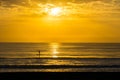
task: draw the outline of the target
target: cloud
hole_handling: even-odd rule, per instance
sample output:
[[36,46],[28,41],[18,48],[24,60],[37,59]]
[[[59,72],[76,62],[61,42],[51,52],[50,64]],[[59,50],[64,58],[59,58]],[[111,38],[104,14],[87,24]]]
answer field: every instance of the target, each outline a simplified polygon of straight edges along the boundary
[[35,2],[40,3],[63,3],[68,2],[81,3],[88,3],[98,1],[109,3],[111,2],[115,3],[119,3],[120,1],[120,0],[0,0],[0,2],[4,3],[4,5],[10,5],[14,4],[19,5],[26,5],[31,4]]
[[15,5],[28,6],[29,5],[28,0],[1,0],[2,4],[2,6],[7,7],[14,7],[11,5]]
[[[120,16],[119,14],[120,12],[120,0],[62,0],[64,1],[67,3],[64,3],[62,7],[64,8],[64,13],[60,15],[62,15],[66,16],[64,15],[83,16],[89,15],[94,16],[99,16],[103,15],[108,16],[112,16],[114,14],[118,16]],[[41,0],[0,0],[0,14],[2,14],[2,16],[8,16],[12,15],[12,16],[14,15],[26,17],[38,17],[38,16],[40,17],[46,15],[45,11],[44,13],[44,8],[48,7],[49,5],[47,4],[52,4],[54,7],[61,6],[61,4],[47,3],[48,2],[52,2],[55,0],[45,0],[47,1]],[[61,0],[57,0],[55,1],[60,2]]]

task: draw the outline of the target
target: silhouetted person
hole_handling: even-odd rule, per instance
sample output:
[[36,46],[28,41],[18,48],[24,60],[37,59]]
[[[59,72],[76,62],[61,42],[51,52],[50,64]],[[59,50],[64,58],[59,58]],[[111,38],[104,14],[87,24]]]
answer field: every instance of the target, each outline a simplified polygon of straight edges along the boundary
[[38,53],[39,51],[39,59],[40,57],[40,53],[41,51],[39,49]]

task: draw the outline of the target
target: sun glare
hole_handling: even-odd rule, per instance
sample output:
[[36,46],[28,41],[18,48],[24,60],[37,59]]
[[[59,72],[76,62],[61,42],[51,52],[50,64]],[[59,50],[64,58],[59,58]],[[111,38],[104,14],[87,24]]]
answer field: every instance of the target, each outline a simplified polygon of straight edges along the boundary
[[52,8],[49,13],[49,15],[55,16],[59,16],[60,15],[62,11],[61,8],[57,7],[56,8]]
[[60,11],[61,13],[61,8],[52,8],[50,14],[55,16],[59,15]]

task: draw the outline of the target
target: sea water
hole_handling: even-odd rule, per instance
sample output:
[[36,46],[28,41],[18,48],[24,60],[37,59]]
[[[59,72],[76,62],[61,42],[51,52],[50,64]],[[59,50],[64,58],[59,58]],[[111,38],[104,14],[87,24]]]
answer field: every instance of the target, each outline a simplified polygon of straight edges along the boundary
[[120,72],[120,43],[0,43],[0,72]]

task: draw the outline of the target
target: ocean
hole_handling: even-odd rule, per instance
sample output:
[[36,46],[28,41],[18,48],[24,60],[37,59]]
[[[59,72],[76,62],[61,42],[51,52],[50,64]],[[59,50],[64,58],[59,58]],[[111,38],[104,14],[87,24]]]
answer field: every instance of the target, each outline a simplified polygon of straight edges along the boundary
[[120,43],[0,43],[0,72],[120,72]]

